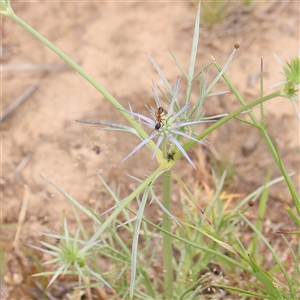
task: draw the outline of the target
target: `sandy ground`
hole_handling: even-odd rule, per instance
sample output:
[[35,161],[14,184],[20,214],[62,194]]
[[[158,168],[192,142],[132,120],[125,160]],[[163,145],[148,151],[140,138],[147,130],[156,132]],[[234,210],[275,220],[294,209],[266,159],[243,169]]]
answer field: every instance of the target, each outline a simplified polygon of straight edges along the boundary
[[[54,181],[81,203],[102,212],[111,205],[112,201],[95,173],[99,171],[114,190],[120,185],[122,197],[129,193],[137,184],[125,174],[141,177],[156,166],[146,146],[121,165],[120,161],[139,143],[138,139],[127,134],[104,131],[75,122],[76,119],[111,121],[126,124],[119,112],[114,110],[110,103],[76,72],[66,68],[62,60],[22,28],[9,19],[2,18],[2,63],[5,67],[2,73],[2,111],[6,108],[29,88],[36,85],[37,89],[27,100],[5,118],[2,123],[2,167],[1,184],[2,190],[1,223],[17,223],[26,184],[31,192],[19,243],[32,242],[37,239],[37,231],[56,232],[61,228],[62,211],[70,212],[70,206],[56,190],[41,178],[41,174]],[[45,2],[19,2],[13,3],[13,8],[18,15],[77,62],[127,108],[129,101],[134,111],[147,114],[144,104],[155,105],[151,89],[152,80],[163,88],[162,82],[147,57],[146,52],[153,57],[171,82],[181,77],[180,99],[184,98],[184,79],[169,53],[169,48],[184,67],[188,67],[196,8],[191,2],[171,3],[151,2],[147,3]],[[202,27],[196,69],[200,68],[211,60],[212,54],[223,66],[237,41],[241,46],[229,68],[227,73],[246,101],[250,102],[259,98],[260,59],[263,58],[265,95],[276,90],[267,87],[283,79],[277,71],[282,69],[272,53],[284,60],[297,53],[299,45],[299,3],[261,2],[248,7],[231,5],[229,16],[222,22],[210,27]],[[274,179],[280,174],[258,131],[233,119],[207,137],[212,147],[203,150],[199,145],[189,154],[194,160],[205,161],[212,157],[218,162],[223,158],[234,163],[235,173],[228,189],[246,194],[262,185],[270,168]],[[290,100],[279,98],[265,104],[268,131],[272,139],[276,139],[280,154],[288,172],[296,172],[292,179],[299,191],[299,124]],[[240,107],[231,93],[209,98],[204,104],[207,116],[231,111]],[[271,189],[269,202],[274,212],[270,218],[280,219],[284,217],[283,204],[291,204],[291,198],[284,184],[279,184]],[[201,181],[202,172],[194,170],[183,158],[175,168],[176,173],[192,183]],[[223,81],[212,90],[216,92],[228,89]],[[196,101],[199,91],[196,86],[192,94],[192,102]],[[216,73],[212,66],[209,76],[211,80]],[[19,67],[31,64],[31,68],[24,70]],[[57,69],[45,70],[46,65],[50,65]],[[259,117],[259,109],[253,109],[254,113]],[[198,163],[199,169],[206,167]]]

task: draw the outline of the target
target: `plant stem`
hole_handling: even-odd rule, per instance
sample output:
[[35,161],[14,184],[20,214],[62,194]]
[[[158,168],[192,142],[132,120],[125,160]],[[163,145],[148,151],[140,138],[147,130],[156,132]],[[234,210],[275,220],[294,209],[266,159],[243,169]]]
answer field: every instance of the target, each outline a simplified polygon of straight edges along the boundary
[[[291,194],[298,214],[299,217],[300,215],[300,199],[298,194],[286,170],[281,161],[275,146],[272,142],[265,128],[265,124],[261,125],[260,123],[252,112],[248,112],[249,115],[255,125],[260,128],[260,131],[277,165],[281,171],[289,188]],[[224,72],[223,77],[224,79],[233,92],[237,98],[238,100],[244,108],[247,106],[246,103],[238,91],[230,80]],[[222,69],[220,65],[216,63],[215,64],[216,68],[220,71]],[[281,92],[279,91],[278,90],[276,97],[278,96],[282,96]],[[267,97],[269,97],[274,94],[261,98],[263,99]]]
[[[206,129],[200,134],[195,139],[200,140],[219,127],[231,119],[237,116],[244,111],[245,111],[251,108],[264,102],[272,99],[276,97],[281,95],[279,90],[278,92],[273,93],[262,98],[252,102],[238,109],[215,123],[208,128]],[[190,140],[183,145],[184,150],[188,151],[188,150],[196,144],[196,141]],[[178,150],[174,156],[175,161],[181,157],[182,155],[183,154],[179,151]],[[260,124],[259,127],[261,127]]]
[[[7,16],[10,18],[22,27],[39,40],[48,47],[59,56],[74,69],[91,84],[114,106],[137,131],[142,139],[147,139],[148,135],[139,124],[139,123],[134,120],[132,116],[120,110],[120,109],[124,110],[125,109],[113,96],[94,79],[77,64],[63,52],[53,44],[45,38],[14,13],[12,13]],[[147,144],[153,152],[155,148],[155,144],[151,139]],[[157,157],[161,158],[162,155],[160,150],[158,148],[157,153]]]
[[[165,299],[169,299],[173,293],[173,275],[172,260],[173,256],[172,247],[172,238],[169,234],[163,233],[163,250],[164,272],[165,270],[164,277],[164,290],[163,294]],[[169,212],[171,208],[170,194],[171,182],[171,170],[164,172],[163,179],[163,205]],[[163,229],[167,232],[171,232],[171,220],[165,212],[163,215]]]
[[[164,289],[163,296],[167,299],[171,297],[173,293],[173,283],[174,279],[173,279],[172,256],[173,258],[172,251],[172,237],[164,232],[163,234],[163,250],[164,276]],[[171,169],[163,173],[163,204],[166,209],[170,212],[171,208],[170,193],[171,195]],[[163,229],[167,232],[171,232],[171,220],[167,214],[163,212]],[[166,160],[167,156],[167,142],[165,138],[162,143],[162,148],[163,156]]]

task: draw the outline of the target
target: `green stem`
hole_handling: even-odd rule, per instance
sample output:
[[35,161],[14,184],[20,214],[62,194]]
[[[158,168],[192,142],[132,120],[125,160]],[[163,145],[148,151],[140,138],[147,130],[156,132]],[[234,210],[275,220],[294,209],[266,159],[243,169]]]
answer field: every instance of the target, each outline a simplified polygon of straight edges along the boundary
[[[248,113],[254,124],[261,128],[260,131],[277,165],[281,171],[284,177],[289,189],[293,199],[298,215],[299,217],[300,215],[300,198],[287,172],[281,161],[275,146],[272,142],[266,130],[264,125],[262,126],[252,112]],[[244,108],[247,106],[246,103],[238,91],[230,80],[224,72],[223,77],[224,79],[233,92],[237,98],[238,100]],[[222,69],[220,65],[216,63],[215,64],[216,68],[220,71]],[[276,97],[278,96],[282,96],[282,95],[281,91],[278,91]],[[269,95],[260,99],[264,99],[274,94]]]
[[[119,110],[119,111],[125,118],[137,131],[142,138],[143,139],[147,139],[148,135],[143,129],[132,117],[132,116],[127,113],[123,112],[124,108],[112,95],[95,80],[77,64],[63,52],[59,49],[30,26],[15,14],[13,12],[6,15],[22,27],[39,40],[48,47],[59,56],[74,69],[82,76],[100,92],[113,106]],[[147,144],[153,152],[155,148],[155,143],[151,140]],[[160,150],[158,149],[157,153],[157,157],[160,157],[162,155]]]
[[[263,59],[261,59],[261,66],[260,83],[260,97],[262,98],[264,93],[263,76]],[[263,104],[260,105],[261,119],[263,125],[265,122],[265,118]]]
[[[165,273],[164,274],[164,290],[163,294],[166,299],[168,299],[172,296],[173,292],[173,283],[174,279],[173,277],[172,256],[173,258],[172,251],[172,239],[170,235],[163,233],[163,257],[164,269]],[[171,169],[164,173],[163,178],[163,205],[170,213],[171,209],[171,200],[170,196],[171,192]],[[171,220],[167,214],[163,212],[163,229],[167,232],[171,232]],[[167,156],[167,142],[165,138],[162,143],[162,148],[163,156],[166,160]]]
[[[172,246],[172,238],[169,234],[163,233],[163,252],[164,272],[165,270],[164,277],[164,292],[163,294],[165,299],[170,299],[173,293],[173,272],[172,261],[173,257]],[[169,211],[171,210],[171,200],[170,196],[171,182],[171,170],[164,172],[163,179],[163,204],[165,208]],[[171,232],[171,220],[165,212],[163,215],[163,228],[165,232]]]
[[164,159],[166,159],[168,154],[167,147],[167,140],[168,139],[164,138],[162,144],[162,152]]
[[[200,140],[219,127],[231,119],[237,116],[244,111],[245,111],[257,105],[281,95],[280,91],[276,91],[278,92],[273,93],[262,98],[252,102],[246,105],[231,113],[225,117],[215,123],[205,130],[195,138],[198,140]],[[188,140],[183,146],[183,148],[187,151],[196,144],[196,142],[192,140]],[[182,154],[179,150],[174,156],[174,160],[175,160],[179,159],[182,155]],[[259,127],[261,127],[260,124]]]
[[[238,99],[239,99],[244,106],[233,112],[228,115],[212,125],[196,137],[199,140],[203,139],[207,135],[231,119],[235,117],[242,112],[247,110],[257,105],[282,95],[281,91],[278,91],[250,103],[246,105],[244,101],[238,92],[229,80],[225,74],[225,79]],[[282,173],[288,186],[294,202],[298,214],[300,217],[300,200],[296,190],[295,189],[287,172],[281,162],[276,150],[276,148],[273,144],[264,127],[258,121],[251,111],[249,115],[256,127],[260,128],[260,131],[275,161]],[[183,148],[187,151],[197,143],[194,141],[190,140],[184,144]],[[175,161],[179,159],[182,155],[181,151],[177,151],[173,157]]]

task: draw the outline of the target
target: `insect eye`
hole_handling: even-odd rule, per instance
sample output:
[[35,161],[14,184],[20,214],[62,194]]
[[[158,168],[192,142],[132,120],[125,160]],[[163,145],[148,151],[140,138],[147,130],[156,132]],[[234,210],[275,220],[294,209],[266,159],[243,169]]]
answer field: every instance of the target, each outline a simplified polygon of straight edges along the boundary
[[161,124],[159,123],[158,122],[155,126],[155,130],[159,130],[161,128]]
[[161,107],[158,108],[158,113],[161,114],[164,112],[164,109]]

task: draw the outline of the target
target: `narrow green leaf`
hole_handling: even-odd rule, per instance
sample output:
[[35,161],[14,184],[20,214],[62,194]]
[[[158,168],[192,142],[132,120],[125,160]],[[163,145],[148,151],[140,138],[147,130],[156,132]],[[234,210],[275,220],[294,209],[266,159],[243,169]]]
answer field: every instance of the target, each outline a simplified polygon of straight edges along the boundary
[[167,79],[158,65],[150,55],[148,55],[149,58],[152,63],[160,76],[165,84],[169,93],[173,96],[173,90],[170,84]]
[[208,237],[220,245],[224,248],[231,252],[235,254],[238,254],[234,248],[226,242],[222,241],[219,236],[205,228],[201,229],[200,228],[193,225],[189,224],[185,222],[182,222],[182,224],[186,224],[185,225],[190,227],[200,232]]
[[194,29],[194,33],[192,47],[190,58],[190,62],[188,76],[189,80],[192,81],[194,72],[195,64],[197,53],[198,44],[200,31],[200,17],[201,7],[201,3],[199,3],[197,11],[195,25]]
[[193,40],[191,53],[190,57],[190,61],[188,74],[187,79],[186,96],[186,100],[185,102],[186,104],[190,102],[191,91],[192,87],[193,76],[195,67],[195,63],[197,54],[197,50],[199,38],[200,28],[200,15],[201,3],[199,2],[198,8],[196,16],[196,20],[195,23]]
[[299,228],[300,226],[300,218],[296,216],[289,206],[285,205],[284,207],[287,212],[296,224]]
[[147,291],[147,295],[151,298],[154,299],[156,298],[156,294],[152,286],[151,280],[150,279],[147,273],[144,269],[141,268],[140,273],[141,271],[141,273],[144,278],[144,283]]
[[[289,289],[292,290],[291,282],[286,270],[283,265],[280,258],[278,257],[273,248],[269,243],[267,240],[259,230],[243,215],[240,216],[243,218],[243,219],[251,228],[259,237],[264,243],[270,251],[272,254],[275,261],[279,267],[285,278],[289,286]],[[258,269],[260,267],[255,263]],[[267,274],[270,276],[272,275]]]
[[222,77],[232,60],[235,53],[237,49],[235,46],[234,49],[226,63],[222,69],[205,92],[205,95],[208,95],[213,87],[214,87],[218,80]]
[[175,62],[178,67],[185,77],[188,78],[188,76],[186,72],[177,59],[170,50],[169,51]]
[[240,296],[253,297],[251,298],[258,299],[272,299],[271,296],[258,294],[253,292],[247,291],[236,287],[228,286],[217,284],[212,284],[213,287],[218,287],[218,288],[227,290],[236,292],[240,294]]
[[144,192],[142,201],[139,208],[138,212],[136,216],[136,224],[134,232],[132,247],[131,260],[131,271],[130,292],[130,298],[132,299],[134,294],[135,282],[136,278],[137,260],[138,244],[140,228],[142,219],[144,212],[144,211],[148,197],[149,192],[149,188],[147,187]]
[[198,71],[198,73],[193,77],[192,81],[193,81],[201,74],[211,65],[217,60],[213,59],[212,61],[208,63],[202,68],[200,69],[202,70]]
[[235,119],[241,122],[254,127],[258,129],[259,131],[261,128],[262,127],[255,124],[245,120],[241,119],[237,117],[235,117]]

